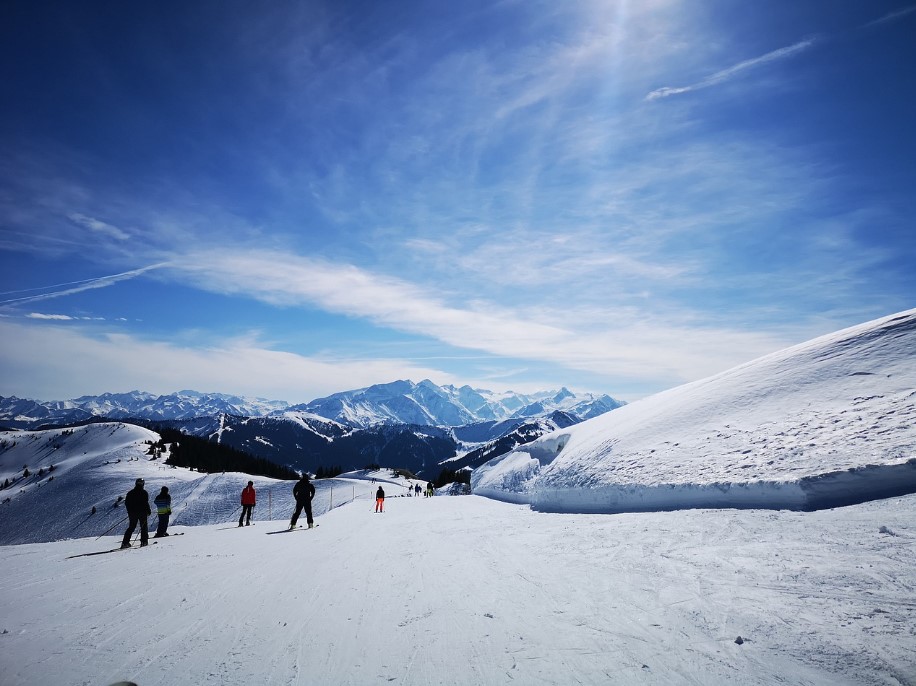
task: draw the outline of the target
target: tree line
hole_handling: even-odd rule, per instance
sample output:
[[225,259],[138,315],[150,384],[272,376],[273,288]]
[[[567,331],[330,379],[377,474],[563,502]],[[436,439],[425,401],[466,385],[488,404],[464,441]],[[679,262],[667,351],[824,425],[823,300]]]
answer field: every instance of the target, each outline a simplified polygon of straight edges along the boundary
[[166,444],[170,444],[166,464],[182,467],[192,468],[200,472],[211,473],[227,471],[233,471],[279,479],[293,480],[299,478],[298,473],[290,468],[270,461],[266,459],[254,457],[242,451],[197,437],[182,433],[178,430],[160,427],[156,429],[162,438],[156,446],[163,451]]

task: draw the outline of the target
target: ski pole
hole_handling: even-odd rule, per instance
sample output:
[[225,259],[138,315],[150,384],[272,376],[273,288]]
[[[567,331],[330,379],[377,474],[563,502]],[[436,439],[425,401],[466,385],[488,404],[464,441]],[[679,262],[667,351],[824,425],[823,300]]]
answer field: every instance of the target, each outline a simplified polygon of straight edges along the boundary
[[111,527],[102,534],[95,539],[97,540],[108,533],[113,529],[120,524],[122,524],[128,517],[126,516],[117,522]]
[[234,513],[238,511],[242,508],[242,505],[241,505],[234,509],[230,516],[230,520],[227,520],[226,524],[234,519]]

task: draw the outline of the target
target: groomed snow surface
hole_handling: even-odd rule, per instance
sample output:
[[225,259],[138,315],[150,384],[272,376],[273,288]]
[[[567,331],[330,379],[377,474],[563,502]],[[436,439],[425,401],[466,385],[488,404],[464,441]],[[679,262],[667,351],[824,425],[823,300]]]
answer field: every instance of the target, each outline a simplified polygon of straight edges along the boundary
[[755,510],[693,511],[609,516],[548,514],[475,496],[388,499],[385,514],[375,514],[368,495],[321,516],[318,529],[283,532],[285,522],[261,520],[247,528],[219,525],[175,528],[188,535],[168,538],[146,548],[91,555],[118,546],[118,536],[2,547],[0,584],[2,683],[8,686],[44,684],[103,685],[126,679],[142,686],[276,684],[707,684],[916,684],[916,496],[811,513]]

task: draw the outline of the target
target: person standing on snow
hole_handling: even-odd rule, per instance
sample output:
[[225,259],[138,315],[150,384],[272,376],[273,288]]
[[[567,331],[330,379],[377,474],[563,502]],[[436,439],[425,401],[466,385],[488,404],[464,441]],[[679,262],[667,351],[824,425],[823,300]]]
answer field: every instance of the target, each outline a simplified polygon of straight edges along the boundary
[[427,483],[426,492],[426,496],[429,497],[433,497],[434,493],[434,487],[431,481]]
[[129,520],[129,526],[123,538],[121,548],[127,548],[131,547],[130,539],[138,523],[140,524],[140,533],[141,547],[148,545],[148,528],[147,519],[151,512],[148,495],[144,488],[144,481],[141,477],[135,480],[135,487],[126,494],[125,505]]
[[250,525],[252,510],[256,503],[256,494],[253,485],[253,481],[248,481],[246,488],[244,488],[241,494],[241,500],[242,512],[239,521],[238,526],[243,527],[243,519],[245,519],[247,514],[246,525]]
[[167,487],[163,486],[160,492],[153,501],[157,509],[158,519],[158,523],[157,530],[154,537],[161,537],[168,536],[167,529],[171,512],[170,504],[171,500]]
[[290,524],[290,530],[294,529],[299,516],[303,509],[305,510],[308,528],[313,528],[313,520],[311,504],[313,498],[315,494],[315,489],[314,485],[310,483],[308,474],[304,471],[301,477],[294,487],[293,492],[296,502],[296,509]]
[[383,488],[380,485],[376,493],[376,502],[375,513],[383,512],[385,495]]

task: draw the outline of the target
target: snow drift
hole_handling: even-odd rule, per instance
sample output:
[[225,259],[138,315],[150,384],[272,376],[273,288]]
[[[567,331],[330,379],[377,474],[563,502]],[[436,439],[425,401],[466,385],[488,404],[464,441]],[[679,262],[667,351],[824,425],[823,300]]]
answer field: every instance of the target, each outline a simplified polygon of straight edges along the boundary
[[552,433],[488,462],[472,474],[472,491],[492,498],[529,505],[538,511],[604,513],[710,507],[820,509],[916,492],[916,310],[909,310],[816,339],[758,359],[712,377],[672,389],[575,426]]

